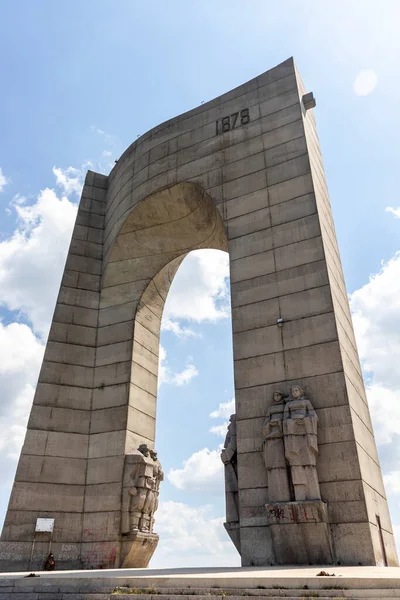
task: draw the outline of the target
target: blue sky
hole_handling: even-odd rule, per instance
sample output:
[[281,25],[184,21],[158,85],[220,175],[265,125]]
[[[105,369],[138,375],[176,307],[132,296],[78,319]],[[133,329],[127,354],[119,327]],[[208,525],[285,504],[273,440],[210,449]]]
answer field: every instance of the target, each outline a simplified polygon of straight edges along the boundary
[[[400,436],[400,257],[398,180],[400,113],[399,54],[400,4],[396,1],[292,0],[204,1],[68,0],[33,2],[29,0],[4,0],[0,5],[0,385],[0,423],[5,434],[0,446],[3,455],[0,494],[0,515],[4,514],[73,223],[81,180],[88,166],[106,173],[128,145],[151,127],[239,85],[293,55],[308,89],[313,91],[317,101],[316,116],[347,286],[349,293],[394,525],[400,529]],[[163,486],[158,525],[162,538],[153,566],[236,564],[237,558],[221,527],[224,507],[218,448],[233,392],[232,358],[226,257],[202,253],[186,258],[171,289],[161,342],[164,349],[158,411],[157,446],[168,477]],[[178,308],[192,303],[194,295],[201,298],[202,310],[185,311]]]

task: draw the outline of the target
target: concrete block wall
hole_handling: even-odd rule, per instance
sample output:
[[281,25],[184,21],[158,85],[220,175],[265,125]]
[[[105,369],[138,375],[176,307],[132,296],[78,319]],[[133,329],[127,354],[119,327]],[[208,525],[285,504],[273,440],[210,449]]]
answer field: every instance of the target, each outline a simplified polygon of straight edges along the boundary
[[[130,484],[125,459],[142,441],[154,446],[157,393],[159,335],[164,303],[174,276],[187,252],[200,248],[216,248],[230,252],[232,318],[237,424],[241,552],[243,565],[267,565],[275,561],[265,510],[269,490],[262,455],[261,425],[275,389],[287,390],[291,383],[301,384],[318,412],[320,452],[317,465],[323,499],[328,502],[336,558],[344,564],[381,564],[383,552],[375,514],[380,516],[386,555],[392,565],[397,559],[357,354],[312,111],[305,112],[301,100],[304,91],[292,58],[262,75],[216,99],[156,127],[138,139],[122,155],[108,177],[88,172],[26,436],[2,537],[0,561],[13,570],[26,568],[32,549],[34,522],[39,515],[57,518],[53,546],[61,568],[119,566],[119,543],[127,521],[126,494]],[[222,134],[222,121],[244,110],[248,117]],[[38,562],[46,551],[48,540],[36,539],[32,557]],[[284,327],[277,327],[277,318],[284,318]]]
[[[83,541],[83,515],[87,502],[86,485],[91,476],[88,471],[93,395],[93,385],[96,349],[103,232],[106,197],[107,177],[89,172],[84,186],[44,357],[13,488],[1,540],[1,559],[5,566],[11,565],[14,570],[32,568],[42,566],[42,556],[48,551],[49,539],[47,534],[34,534],[37,517],[50,517],[55,519],[53,548],[66,568],[81,568],[81,545]],[[33,539],[37,550],[31,554]]]
[[[338,545],[349,546],[349,533],[352,527],[362,527],[356,524],[360,519],[364,523],[363,527],[370,530],[366,537],[371,536],[373,559],[379,564],[384,564],[386,560],[389,565],[397,564],[397,556],[390,518],[365,390],[348,300],[325,177],[314,112],[305,110],[302,106],[305,134],[307,143],[315,195],[321,228],[326,262],[341,357],[345,372],[346,397],[349,415],[354,431],[354,442],[353,449],[356,453],[360,470],[361,480],[355,487],[352,495],[344,494],[340,508],[342,513],[336,516],[333,522],[338,521],[334,530]],[[296,68],[296,75],[301,97],[305,92],[305,87]],[[355,522],[351,525],[343,520],[342,514],[352,514]],[[358,498],[364,494],[364,503],[362,507]],[[384,542],[384,550],[380,538],[382,534]],[[362,484],[362,494],[357,488]]]

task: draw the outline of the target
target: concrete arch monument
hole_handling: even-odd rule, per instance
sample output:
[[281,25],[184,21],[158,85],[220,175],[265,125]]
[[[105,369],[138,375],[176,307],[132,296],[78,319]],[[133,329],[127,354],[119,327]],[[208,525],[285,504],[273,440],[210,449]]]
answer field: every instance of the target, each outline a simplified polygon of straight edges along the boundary
[[[162,472],[160,462],[143,448],[154,449],[159,335],[163,306],[172,279],[186,254],[196,248],[216,248],[229,251],[230,261],[236,408],[235,464],[238,491],[228,490],[238,507],[227,528],[241,555],[243,565],[265,565],[289,562],[309,562],[322,557],[343,564],[397,564],[396,550],[350,316],[313,113],[314,97],[303,86],[292,58],[249,82],[146,133],[128,148],[107,177],[90,171],[86,177],[41,371],[1,539],[0,570],[39,569],[48,553],[50,539],[58,569],[113,567],[146,565],[159,539],[152,530]],[[263,424],[275,390],[287,391],[295,384],[302,387],[318,418],[318,453],[316,464],[321,501],[310,505],[268,495],[268,475],[263,456]],[[37,518],[51,520],[47,530],[37,530]],[[301,536],[305,552],[295,543]],[[140,498],[129,503],[130,496],[140,493]],[[288,554],[288,537],[294,541]]]

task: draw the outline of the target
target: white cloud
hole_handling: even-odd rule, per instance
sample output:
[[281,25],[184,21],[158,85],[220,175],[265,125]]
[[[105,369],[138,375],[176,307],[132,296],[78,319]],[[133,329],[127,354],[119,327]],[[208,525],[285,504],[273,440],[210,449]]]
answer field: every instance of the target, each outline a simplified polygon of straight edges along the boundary
[[184,370],[180,372],[175,374],[172,379],[172,383],[176,384],[178,386],[186,385],[188,383],[196,376],[198,375],[198,371],[193,364],[189,364]]
[[187,366],[182,371],[174,373],[168,365],[166,349],[160,345],[158,379],[158,388],[164,383],[180,386],[188,384],[194,377],[198,375],[198,371],[192,361],[192,357],[188,357]]
[[0,385],[2,401],[0,405],[0,427],[2,434],[0,438],[0,451],[4,459],[1,464],[1,479],[6,481],[10,478],[24,438],[27,420],[34,393],[34,389],[44,350],[44,346],[33,333],[27,325],[19,323],[12,323],[5,325],[0,322]]
[[194,507],[186,504],[170,501],[161,502],[156,516],[155,529],[160,536],[160,542],[150,566],[156,568],[225,566],[240,566],[240,558],[223,527],[224,518],[212,516],[212,507],[208,505]]
[[230,417],[235,411],[235,398],[232,398],[230,401],[222,403],[219,404],[218,409],[210,413],[210,418],[222,418],[226,419]]
[[0,304],[12,311],[20,311],[33,325],[34,330],[45,337],[54,308],[61,275],[75,219],[77,207],[65,197],[59,198],[53,190],[47,188],[41,192],[34,204],[29,204],[25,199],[18,196],[12,204],[12,208],[16,213],[18,221],[17,227],[10,237],[0,242]]
[[384,476],[384,481],[387,494],[388,493],[396,494],[400,494],[400,471],[391,471],[393,472],[386,473]]
[[235,413],[235,399],[234,397],[229,401],[224,403],[220,403],[218,409],[210,413],[210,418],[217,419],[223,419],[223,423],[216,425],[212,426],[209,431],[221,437],[225,437],[226,435],[229,422],[229,417]]
[[400,207],[396,208],[395,208],[388,206],[385,210],[390,213],[394,215],[395,217],[400,219]]
[[[369,282],[349,296],[353,316],[353,320],[360,357],[366,381],[366,388],[376,440],[380,448],[382,469],[389,500],[396,509],[396,502],[390,496],[400,496],[400,470],[396,469],[400,458],[400,372],[398,367],[400,359],[400,250],[388,261],[382,263],[381,270],[370,278]],[[393,510],[392,517],[395,524],[399,519],[398,510]],[[395,534],[399,537],[400,527],[394,527]]]
[[178,338],[197,337],[202,337],[198,333],[187,327],[182,327],[179,322],[169,319],[163,319],[161,327],[162,331],[169,331],[175,334]]
[[[366,388],[369,406],[373,423],[375,437],[378,445],[391,444],[394,442],[394,438],[400,431],[400,389],[396,387],[393,389],[384,384],[371,382]],[[373,381],[376,379],[373,376]]]
[[381,272],[370,277],[369,282],[351,295],[350,300],[359,351],[365,373],[369,379],[373,376],[371,383],[378,384],[395,392],[400,390],[400,371],[398,367],[400,360],[400,250],[387,262],[382,264]]
[[85,163],[80,170],[70,166],[64,169],[53,166],[53,172],[56,178],[56,185],[60,187],[65,195],[69,195],[74,194],[80,198],[86,172],[93,165],[90,163]]
[[198,250],[190,253],[185,259],[179,269],[179,276],[173,282],[164,307],[163,321],[186,320],[197,323],[208,321],[212,322],[229,317],[230,311],[230,302],[228,285],[229,269],[229,261],[227,253],[216,250]]
[[117,137],[107,133],[103,130],[95,125],[91,125],[90,130],[98,135],[103,138],[103,139],[107,145],[114,145],[118,138]]
[[220,449],[210,450],[207,448],[203,448],[190,456],[187,460],[183,461],[183,467],[179,469],[170,469],[167,476],[171,484],[178,489],[192,492],[205,493],[216,495],[223,493],[223,482],[224,480],[223,467],[220,457]]
[[353,84],[353,90],[356,95],[361,96],[366,96],[371,94],[375,90],[377,83],[377,76],[375,72],[371,70],[365,70],[359,72],[356,77]]
[[227,429],[229,424],[229,421],[225,421],[224,423],[210,427],[209,431],[214,434],[221,437],[225,437],[227,433]]
[[[0,305],[16,313],[18,320],[26,320],[32,323],[33,328],[21,322],[0,323],[0,425],[1,429],[0,450],[5,458],[1,467],[1,477],[4,486],[11,483],[15,466],[25,434],[27,420],[44,351],[43,341],[46,337],[55,303],[61,275],[76,214],[76,206],[65,197],[58,197],[54,190],[45,188],[33,202],[17,194],[10,204],[10,212],[16,215],[16,227],[13,233],[0,242]],[[65,191],[78,194],[76,169],[54,169],[58,185]]]
[[2,171],[2,169],[0,166],[0,192],[2,192],[4,187],[7,183],[9,183],[8,179],[5,177]]

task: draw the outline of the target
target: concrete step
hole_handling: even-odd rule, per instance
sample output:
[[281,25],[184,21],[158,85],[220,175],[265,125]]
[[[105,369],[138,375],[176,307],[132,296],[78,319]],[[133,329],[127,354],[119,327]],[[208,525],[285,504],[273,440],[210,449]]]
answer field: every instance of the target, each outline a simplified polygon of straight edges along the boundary
[[[119,600],[136,598],[136,600],[275,600],[303,600],[315,598],[323,600],[381,600],[400,599],[400,568],[372,567],[323,567],[224,568],[170,569],[149,570],[141,569],[82,571],[40,572],[37,577],[28,577],[26,573],[0,573],[0,600]],[[336,576],[317,576],[320,570],[327,570]]]
[[46,582],[25,583],[20,580],[18,585],[0,587],[0,600],[131,600],[135,598],[139,600],[192,600],[194,596],[198,600],[247,600],[256,596],[261,600],[274,600],[278,599],[295,600],[317,599],[330,600],[338,599],[371,600],[400,598],[400,590],[386,589],[304,589],[266,588],[262,590],[216,590],[215,588],[196,590],[188,588],[166,594],[166,589],[150,591],[154,593],[142,593],[150,590],[133,588],[111,587],[105,583],[98,582],[89,584],[83,584],[77,581],[65,583],[61,585],[52,585]]
[[[110,594],[94,593],[66,592],[61,593],[20,591],[13,590],[9,592],[0,592],[0,600],[130,600],[139,596],[132,594]],[[264,597],[269,600],[282,600],[283,597],[287,600],[309,600],[321,598],[328,600],[348,599],[361,600],[365,598],[369,600],[379,600],[395,598],[400,596],[388,595],[388,590],[379,590],[379,595],[370,596],[345,594],[347,595],[337,595],[321,596],[319,592],[303,590],[295,595],[291,594],[283,594],[276,595],[277,590],[271,590],[271,593]],[[190,596],[185,597],[190,599]]]

